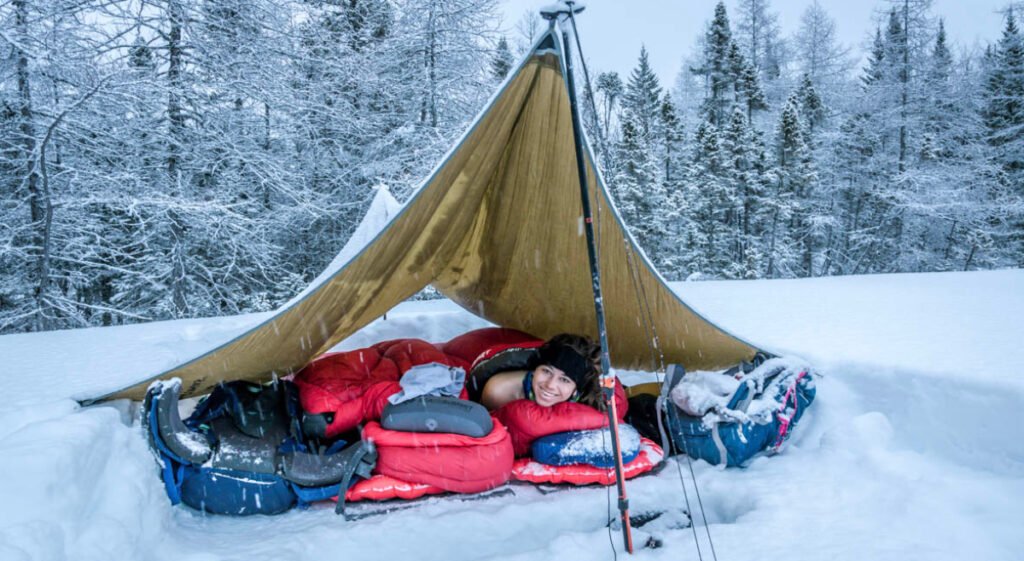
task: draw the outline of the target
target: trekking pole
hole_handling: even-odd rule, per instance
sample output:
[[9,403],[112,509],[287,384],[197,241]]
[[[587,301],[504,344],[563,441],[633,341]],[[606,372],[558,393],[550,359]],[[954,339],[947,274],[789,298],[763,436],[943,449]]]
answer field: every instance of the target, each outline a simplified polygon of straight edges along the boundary
[[[633,546],[629,516],[629,504],[624,480],[617,411],[614,394],[615,378],[611,371],[607,333],[601,286],[601,279],[594,238],[593,220],[590,203],[585,159],[583,149],[583,137],[575,91],[572,60],[567,31],[562,31],[562,39],[566,65],[566,75],[574,137],[576,159],[580,188],[584,227],[586,238],[601,352],[601,379],[602,393],[608,415],[613,454],[615,458],[615,471],[618,494],[618,507],[620,512],[624,542],[627,552],[633,554]],[[569,10],[573,10],[572,2],[567,2]]]

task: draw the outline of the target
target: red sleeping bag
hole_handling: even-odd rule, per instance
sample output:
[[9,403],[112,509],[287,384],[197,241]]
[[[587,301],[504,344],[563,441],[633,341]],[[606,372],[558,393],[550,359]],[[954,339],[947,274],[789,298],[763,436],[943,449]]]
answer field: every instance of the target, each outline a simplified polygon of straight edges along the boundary
[[422,433],[400,432],[383,429],[377,422],[370,422],[364,427],[363,438],[374,442],[379,453],[375,472],[400,480],[428,484],[451,492],[472,493],[491,489],[506,482],[510,477],[514,459],[511,445],[506,428],[496,421],[490,434],[481,438],[445,433]]
[[[509,403],[492,412],[492,416],[500,421],[507,427],[511,437],[516,457],[529,455],[532,442],[544,436],[569,431],[598,429],[608,426],[608,417],[606,413],[597,410],[592,407],[578,403],[565,402],[549,407],[545,407],[528,400],[518,400]],[[628,406],[626,395],[620,383],[616,380],[615,393],[616,411],[620,422],[624,419]]]
[[[375,441],[379,456],[375,477],[353,486],[347,494],[348,500],[406,498],[444,491],[471,493],[490,489],[507,481],[512,473],[513,456],[528,456],[531,443],[537,438],[559,432],[607,427],[607,414],[580,403],[563,403],[546,408],[528,400],[514,401],[491,413],[495,420],[491,434],[479,439],[447,433],[411,433],[386,430],[377,423],[389,397],[401,390],[398,379],[413,366],[434,363],[463,368],[469,374],[473,367],[503,351],[527,351],[540,345],[543,341],[519,331],[500,328],[486,328],[466,333],[445,343],[433,344],[417,339],[401,339],[382,342],[363,349],[323,355],[294,376],[303,410],[313,414],[330,413],[333,417],[327,428],[327,437],[335,437],[365,423],[363,438]],[[625,392],[616,380],[615,396],[618,416],[623,419],[627,406]]]
[[398,383],[403,373],[417,365],[435,363],[460,367],[468,371],[469,364],[457,356],[447,354],[428,342],[416,339],[398,339],[384,342],[359,350],[324,355],[301,370],[293,379],[299,390],[300,401],[304,411],[314,414],[331,413],[334,417],[327,429],[326,436],[332,438],[355,428],[363,422],[379,419],[389,397],[402,389]]

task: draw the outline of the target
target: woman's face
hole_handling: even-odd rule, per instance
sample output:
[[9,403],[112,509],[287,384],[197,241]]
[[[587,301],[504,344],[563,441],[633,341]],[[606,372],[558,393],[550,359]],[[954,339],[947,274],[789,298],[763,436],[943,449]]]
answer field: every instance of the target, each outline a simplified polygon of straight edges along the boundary
[[547,407],[569,400],[576,390],[576,383],[561,370],[549,365],[540,365],[534,371],[532,385],[535,401],[539,405]]

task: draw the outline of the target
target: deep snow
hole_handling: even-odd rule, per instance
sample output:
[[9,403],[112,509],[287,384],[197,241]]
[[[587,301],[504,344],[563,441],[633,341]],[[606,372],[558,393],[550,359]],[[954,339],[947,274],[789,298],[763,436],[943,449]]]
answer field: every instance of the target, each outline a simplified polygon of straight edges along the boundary
[[[917,274],[778,281],[681,283],[674,287],[703,314],[752,342],[810,361],[820,373],[817,399],[781,456],[756,458],[747,468],[722,470],[697,461],[693,466],[719,560],[915,559],[1020,560],[1024,544],[1024,441],[1017,433],[1024,401],[1024,380],[1020,375],[1020,343],[1024,338],[1024,270],[969,273]],[[86,398],[160,370],[233,336],[266,316],[256,315],[0,337],[0,379],[7,394],[0,407],[0,560],[120,559],[193,560],[269,558],[286,559],[611,559],[605,520],[609,497],[607,490],[588,488],[548,495],[527,491],[482,502],[445,502],[352,523],[341,522],[328,507],[246,519],[207,516],[167,503],[150,455],[126,401],[80,409],[71,398]],[[349,350],[386,338],[411,335],[439,341],[486,323],[446,301],[406,302],[338,346]],[[659,474],[629,483],[633,511],[682,506],[681,475],[689,482],[689,467],[672,463]],[[657,529],[666,546],[638,554],[643,559],[697,559],[693,530]],[[703,526],[697,532],[709,557]],[[626,379],[642,379],[644,374],[624,373]]]

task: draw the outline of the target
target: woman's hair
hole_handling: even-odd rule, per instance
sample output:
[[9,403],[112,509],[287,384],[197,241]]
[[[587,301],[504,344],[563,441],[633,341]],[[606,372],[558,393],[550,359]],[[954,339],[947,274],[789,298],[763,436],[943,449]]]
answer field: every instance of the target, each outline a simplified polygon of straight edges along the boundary
[[577,383],[577,401],[604,411],[600,382],[600,364],[601,350],[600,346],[588,337],[569,333],[563,333],[554,336],[543,343],[538,350],[538,356],[549,356],[552,350],[558,348],[567,348],[574,351],[585,360],[588,366],[582,381]]

